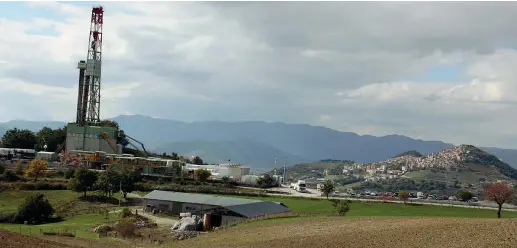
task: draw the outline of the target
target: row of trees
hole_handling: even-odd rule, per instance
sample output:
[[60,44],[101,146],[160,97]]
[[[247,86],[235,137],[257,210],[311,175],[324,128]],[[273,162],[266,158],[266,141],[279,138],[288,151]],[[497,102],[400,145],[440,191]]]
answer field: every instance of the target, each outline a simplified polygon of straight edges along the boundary
[[71,189],[77,192],[82,192],[85,197],[88,191],[96,190],[104,196],[111,197],[115,193],[120,191],[123,195],[126,199],[127,194],[135,190],[135,184],[141,180],[140,172],[138,170],[126,169],[120,172],[116,172],[112,170],[107,170],[103,173],[99,173],[83,168],[79,168],[75,170],[72,180],[70,183]]

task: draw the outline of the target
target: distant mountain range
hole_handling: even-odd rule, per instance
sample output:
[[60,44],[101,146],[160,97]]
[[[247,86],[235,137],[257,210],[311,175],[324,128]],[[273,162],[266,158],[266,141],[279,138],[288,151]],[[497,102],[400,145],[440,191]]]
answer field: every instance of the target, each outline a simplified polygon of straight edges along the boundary
[[[144,143],[147,149],[152,151],[169,153],[174,152],[187,155],[200,155],[206,162],[223,163],[229,161],[251,165],[255,169],[270,169],[275,167],[274,161],[277,157],[277,167],[283,163],[286,156],[288,164],[293,164],[327,159],[350,160],[362,163],[374,162],[387,159],[404,152],[414,150],[424,155],[455,146],[441,141],[426,141],[414,139],[400,135],[391,135],[380,137],[368,135],[360,135],[350,132],[343,132],[324,127],[305,124],[289,124],[277,122],[271,123],[259,121],[233,122],[209,121],[187,123],[178,121],[153,118],[141,115],[123,115],[113,118],[127,134]],[[62,127],[65,122],[39,122],[15,120],[0,124],[0,134],[13,127],[28,129],[36,131],[45,126],[53,128]],[[482,149],[493,154],[510,165],[517,167],[517,150],[487,147]]]

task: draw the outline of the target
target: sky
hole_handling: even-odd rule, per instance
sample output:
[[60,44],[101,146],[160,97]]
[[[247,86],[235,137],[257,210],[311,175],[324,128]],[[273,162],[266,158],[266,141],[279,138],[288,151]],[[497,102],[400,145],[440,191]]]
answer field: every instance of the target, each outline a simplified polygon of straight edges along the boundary
[[[218,120],[225,121],[239,121],[254,120],[305,123],[364,134],[377,135],[399,134],[421,139],[517,149],[517,3],[507,2],[254,2],[102,2],[105,8],[101,102],[101,118],[108,118],[123,114],[140,114],[160,118],[188,121]],[[75,117],[78,79],[77,62],[86,58],[89,32],[91,8],[96,2],[1,2],[0,10],[0,122],[17,119],[74,121]]]

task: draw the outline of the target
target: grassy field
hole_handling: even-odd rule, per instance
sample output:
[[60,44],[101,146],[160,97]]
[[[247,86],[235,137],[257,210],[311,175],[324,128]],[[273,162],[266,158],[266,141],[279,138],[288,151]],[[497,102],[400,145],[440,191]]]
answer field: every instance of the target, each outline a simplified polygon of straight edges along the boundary
[[[429,216],[444,217],[465,217],[492,218],[496,218],[496,211],[492,210],[468,208],[422,205],[409,205],[393,203],[378,203],[353,201],[350,205],[351,209],[347,215],[351,217],[377,216],[396,217],[408,216],[421,217]],[[282,202],[295,212],[306,213],[321,213],[330,212],[334,209],[329,201],[322,199],[301,199],[282,197],[242,197],[245,198],[256,199],[269,201]],[[517,212],[503,211],[503,217],[508,218],[517,218]]]
[[77,193],[67,190],[54,190],[56,191],[48,190],[42,190],[38,191],[8,191],[0,192],[0,213],[11,213],[16,211],[18,207],[23,203],[26,197],[33,195],[37,193],[41,193],[45,195],[53,207],[54,206],[58,206],[63,204],[77,199],[78,195]]
[[110,214],[106,215],[98,214],[83,214],[66,219],[62,222],[37,225],[8,224],[0,223],[0,229],[19,233],[27,235],[41,235],[40,231],[49,232],[67,232],[74,233],[77,237],[89,239],[98,239],[98,234],[88,231],[88,229],[95,225],[114,222],[119,219],[119,214]]

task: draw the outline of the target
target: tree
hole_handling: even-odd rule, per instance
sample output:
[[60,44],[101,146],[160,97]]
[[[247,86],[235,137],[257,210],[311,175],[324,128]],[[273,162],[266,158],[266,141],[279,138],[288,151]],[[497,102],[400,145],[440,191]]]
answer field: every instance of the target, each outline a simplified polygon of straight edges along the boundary
[[409,198],[409,192],[406,190],[401,190],[400,192],[399,190],[398,196],[400,199],[404,201],[404,204]]
[[75,171],[72,181],[71,182],[71,187],[74,191],[79,192],[83,192],[84,196],[86,196],[87,192],[88,191],[92,189],[96,182],[98,177],[97,173],[93,171],[88,170],[85,168],[80,168],[76,170]]
[[335,211],[340,215],[344,216],[350,209],[349,202],[348,200],[344,200],[332,199],[329,201],[331,201]]
[[123,193],[123,197],[126,198],[127,194],[132,192],[136,189],[135,186],[136,182],[140,181],[141,177],[140,171],[136,170],[133,168],[131,169],[127,167],[123,167],[125,168],[121,171],[120,178],[120,183],[119,185],[122,192]]
[[457,198],[461,201],[468,201],[473,198],[473,193],[467,190],[461,190],[457,192]]
[[0,174],[3,174],[4,173],[6,169],[5,166],[0,164]]
[[21,160],[18,160],[16,164],[15,170],[15,174],[18,175],[23,175],[24,172],[23,163]]
[[119,125],[116,121],[107,119],[103,120],[101,120],[100,123],[101,126],[105,126],[112,127],[116,128],[118,130],[120,129]]
[[498,218],[502,218],[501,217],[502,206],[505,202],[510,201],[514,194],[514,190],[505,183],[500,182],[502,183],[493,183],[488,185],[484,192],[484,196],[486,200],[494,201],[494,202],[498,204],[498,212],[497,214]]
[[179,157],[177,153],[173,152],[172,151],[171,158],[174,160],[179,160]]
[[36,135],[31,131],[26,129],[19,129],[15,128],[6,131],[2,138],[3,147],[8,148],[32,149],[34,149],[36,144],[38,143]]
[[37,181],[38,177],[43,176],[45,171],[46,170],[48,165],[47,161],[46,161],[39,159],[34,159],[29,162],[28,167],[25,172],[25,176],[28,177],[34,177],[34,181]]
[[260,187],[269,187],[273,185],[274,181],[273,177],[269,174],[265,173],[262,177],[258,178],[257,183]]
[[45,145],[47,146],[47,151],[56,151],[59,147],[66,139],[66,127],[62,128],[54,129],[52,129],[48,127],[44,127],[36,134],[38,138],[38,145],[37,145],[39,150],[43,150]]
[[195,178],[199,180],[200,181],[205,181],[211,176],[211,172],[205,169],[199,169],[194,171]]
[[19,223],[23,223],[25,221],[39,223],[48,220],[50,216],[55,212],[53,208],[43,194],[37,193],[36,195],[30,196],[26,198],[24,203],[20,206],[17,213],[15,217],[15,221]]
[[228,184],[230,182],[230,178],[227,176],[225,176],[221,178],[222,182],[226,184]]
[[335,187],[332,181],[331,180],[327,180],[321,185],[320,190],[326,197],[328,200],[330,194],[333,192]]
[[199,156],[196,156],[192,159],[192,163],[198,165],[203,165],[204,162],[203,161]]
[[112,170],[107,170],[103,173],[101,173],[96,182],[97,189],[105,195],[109,197],[111,197],[114,192],[118,191],[120,186],[121,180],[121,175],[118,173]]

